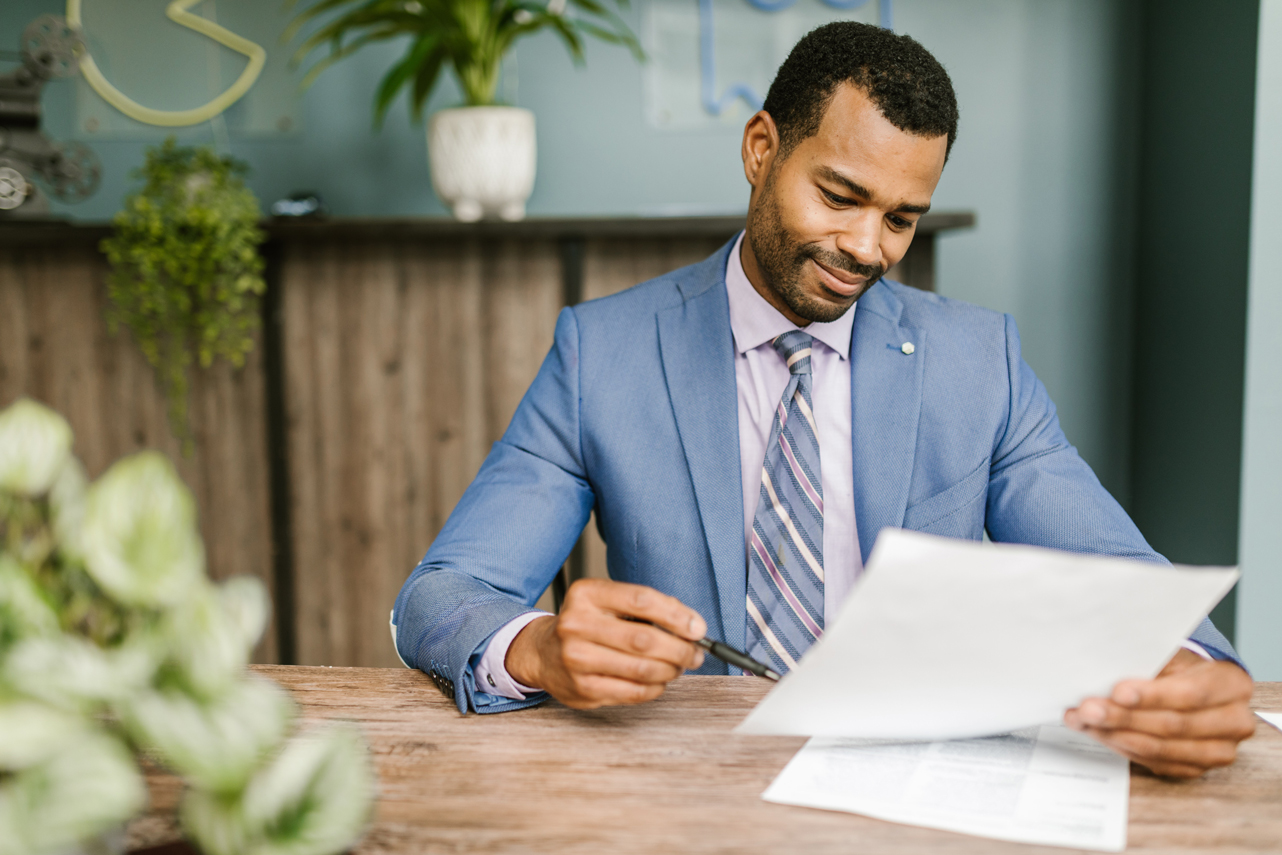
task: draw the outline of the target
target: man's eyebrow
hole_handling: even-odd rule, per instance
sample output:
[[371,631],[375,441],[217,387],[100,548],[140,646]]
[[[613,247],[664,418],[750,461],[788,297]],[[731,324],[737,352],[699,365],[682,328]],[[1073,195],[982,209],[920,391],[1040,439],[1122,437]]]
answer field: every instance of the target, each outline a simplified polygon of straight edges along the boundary
[[[832,182],[840,184],[846,188],[850,193],[864,200],[869,200],[873,198],[873,194],[857,182],[827,166],[821,166],[818,170],[820,176]],[[932,206],[903,203],[893,209],[898,213],[927,214]]]

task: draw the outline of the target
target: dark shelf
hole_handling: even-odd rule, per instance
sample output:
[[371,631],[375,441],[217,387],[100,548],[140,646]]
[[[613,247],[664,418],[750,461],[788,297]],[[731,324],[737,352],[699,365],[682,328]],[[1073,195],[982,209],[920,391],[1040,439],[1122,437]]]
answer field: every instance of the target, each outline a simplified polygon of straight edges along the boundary
[[[532,218],[515,223],[499,222],[462,223],[446,218],[369,218],[275,219],[264,221],[263,226],[272,239],[296,242],[314,242],[459,238],[520,239],[557,239],[727,237],[743,227],[743,216],[688,217]],[[0,219],[0,245],[44,245],[66,242],[98,241],[110,234],[111,226],[105,223],[77,223],[67,220]],[[972,212],[941,212],[924,215],[918,225],[918,235],[974,226],[977,219]]]

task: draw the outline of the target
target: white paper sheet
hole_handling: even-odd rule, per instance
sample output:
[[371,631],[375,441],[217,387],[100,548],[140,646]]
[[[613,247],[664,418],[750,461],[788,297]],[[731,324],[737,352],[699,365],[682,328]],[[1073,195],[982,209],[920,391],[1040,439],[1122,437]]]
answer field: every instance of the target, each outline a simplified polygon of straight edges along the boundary
[[1050,724],[996,737],[958,741],[869,745],[867,740],[815,737],[792,759],[763,795],[764,800],[795,805],[847,811],[892,821],[1012,841],[1120,852],[1126,847],[1129,762],[1085,736]]
[[878,539],[867,568],[836,619],[793,671],[784,677],[736,729],[743,733],[922,739],[950,739],[1003,733],[1062,718],[1063,711],[1090,696],[1107,695],[1118,680],[1153,677],[1237,579],[1237,569],[1170,567],[1129,560],[1079,555],[1033,547],[974,543],[888,529]]
[[1256,712],[1259,717],[1282,732],[1282,712]]

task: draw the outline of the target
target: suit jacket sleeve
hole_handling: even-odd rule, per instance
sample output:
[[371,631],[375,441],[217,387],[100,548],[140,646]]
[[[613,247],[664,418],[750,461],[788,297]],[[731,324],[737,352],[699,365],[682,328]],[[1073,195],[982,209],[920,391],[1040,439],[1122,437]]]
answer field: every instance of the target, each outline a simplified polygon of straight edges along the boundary
[[585,525],[595,500],[583,464],[580,440],[578,330],[574,309],[566,308],[558,318],[554,345],[518,408],[503,438],[496,444],[423,559],[403,585],[393,612],[398,652],[405,663],[422,670],[453,694],[460,711],[496,712],[530,705],[546,698],[542,693],[520,702],[478,692],[472,670],[492,636],[507,622],[529,610],[564,562]]
[[[993,541],[1034,544],[1073,551],[1121,556],[1163,563],[1170,563],[1150,547],[1133,522],[1068,442],[1059,425],[1055,407],[1043,385],[1022,358],[1018,333],[1013,318],[1005,317],[1010,398],[1005,430],[997,439],[991,463],[985,527]],[[1207,618],[1190,637],[1216,659],[1232,661],[1245,668],[1232,646]]]

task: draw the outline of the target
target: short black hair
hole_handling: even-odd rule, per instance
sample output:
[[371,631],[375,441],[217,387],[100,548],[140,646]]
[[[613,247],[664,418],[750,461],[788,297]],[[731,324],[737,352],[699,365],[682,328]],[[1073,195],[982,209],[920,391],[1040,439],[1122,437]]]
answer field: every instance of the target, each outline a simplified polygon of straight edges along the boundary
[[781,152],[786,156],[797,144],[817,133],[825,112],[840,84],[849,82],[861,88],[888,121],[902,131],[925,137],[947,135],[948,154],[956,138],[959,112],[952,83],[944,67],[922,45],[910,37],[877,26],[851,21],[839,21],[820,26],[801,39],[780,67],[766,97],[763,109],[773,118],[780,136]]

